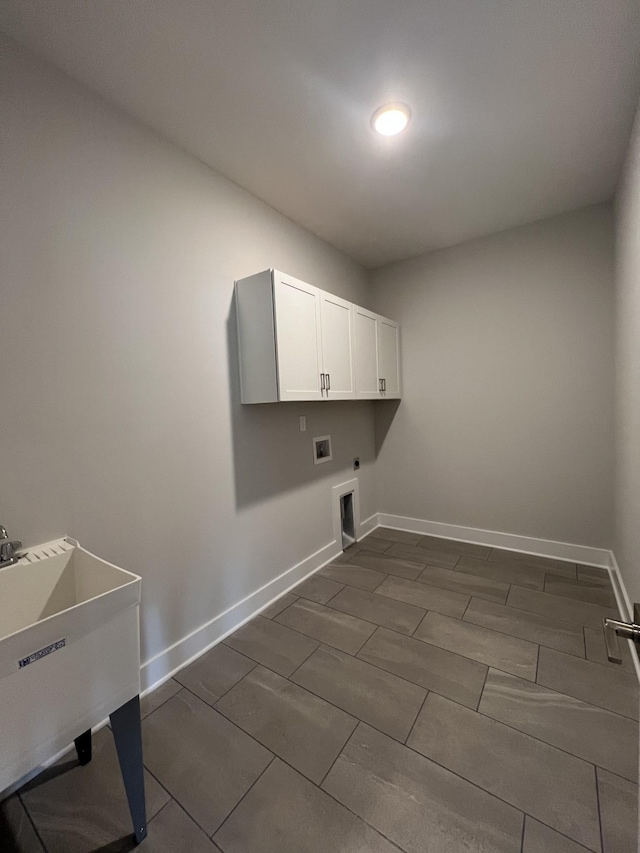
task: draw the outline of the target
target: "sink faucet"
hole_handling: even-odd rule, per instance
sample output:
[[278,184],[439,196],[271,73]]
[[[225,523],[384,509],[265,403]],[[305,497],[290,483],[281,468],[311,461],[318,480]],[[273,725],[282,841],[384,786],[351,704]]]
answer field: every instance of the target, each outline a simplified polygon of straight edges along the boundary
[[22,546],[22,542],[18,540],[10,541],[6,528],[0,523],[0,569],[15,564],[21,559],[15,552]]

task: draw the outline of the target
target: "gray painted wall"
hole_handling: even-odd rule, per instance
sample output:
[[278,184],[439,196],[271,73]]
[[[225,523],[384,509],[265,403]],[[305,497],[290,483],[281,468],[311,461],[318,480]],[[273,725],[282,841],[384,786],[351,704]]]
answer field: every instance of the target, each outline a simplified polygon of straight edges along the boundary
[[617,204],[616,325],[616,437],[615,537],[614,552],[632,603],[640,601],[640,110],[636,120],[627,162]]
[[[359,266],[78,85],[0,35],[0,59],[2,132],[0,136],[0,393],[2,401],[0,518],[12,535],[31,545],[70,533],[96,554],[143,575],[143,659],[149,658],[332,540],[331,487],[352,477],[351,458],[358,454],[362,519],[374,514],[374,429],[371,403],[319,403],[240,407],[231,298],[234,279],[274,266],[367,306],[366,274]],[[311,438],[328,432],[333,436],[334,462],[313,466]],[[308,432],[298,431],[298,415],[307,415]]]
[[403,401],[394,416],[390,403],[377,409],[379,457],[377,466],[378,510],[405,516],[601,547],[612,546],[613,408],[613,217],[610,205],[589,208],[382,268],[373,275],[376,309],[402,324]]
[[[0,394],[2,398],[0,520],[29,545],[69,533],[98,554],[144,576],[143,659],[149,658],[332,540],[330,487],[352,477],[351,457],[360,455],[361,518],[378,511],[607,547],[611,539],[613,421],[612,416],[612,211],[604,205],[388,267],[373,274],[374,295],[365,272],[356,264],[0,35],[0,115],[0,213]],[[232,280],[273,265],[399,320],[403,326],[404,399],[402,403],[319,403],[240,407],[232,298]],[[327,433],[334,438],[334,463],[312,466],[311,437]],[[298,415],[307,415],[308,432],[298,432]]]

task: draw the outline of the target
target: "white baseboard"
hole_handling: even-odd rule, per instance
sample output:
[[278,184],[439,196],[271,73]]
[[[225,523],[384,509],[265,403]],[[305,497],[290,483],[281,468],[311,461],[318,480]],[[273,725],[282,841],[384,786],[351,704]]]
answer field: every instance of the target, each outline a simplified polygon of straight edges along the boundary
[[[339,543],[335,540],[280,575],[242,600],[141,665],[141,696],[146,695],[225,638],[292,589],[296,585],[329,563],[342,553]],[[364,538],[378,526],[378,513],[359,523],[357,540]]]
[[378,513],[374,513],[371,517],[360,523],[358,536],[356,541],[359,541],[371,533],[375,529],[379,526]]
[[587,546],[480,529],[387,514],[379,513],[377,526],[381,526],[416,533],[519,552],[604,568],[610,568],[610,551]]
[[169,678],[222,640],[305,579],[333,560],[343,552],[340,546],[335,540],[330,543],[250,594],[209,621],[141,665],[141,692],[143,696],[152,691]]

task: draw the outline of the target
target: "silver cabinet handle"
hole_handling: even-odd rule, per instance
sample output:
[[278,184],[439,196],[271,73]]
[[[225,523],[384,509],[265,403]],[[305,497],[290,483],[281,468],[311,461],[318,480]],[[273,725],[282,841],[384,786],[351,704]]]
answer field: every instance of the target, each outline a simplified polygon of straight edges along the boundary
[[379,380],[379,390],[382,394],[383,387],[382,386],[383,381],[381,377]]
[[325,375],[324,373],[320,373],[320,386],[321,394],[321,396],[324,390],[325,392]]
[[386,378],[383,378],[383,392],[386,392]]
[[636,644],[640,644],[640,624],[623,622],[609,618],[603,618],[603,628],[608,660],[613,663],[622,664],[622,659],[618,637],[633,640]]
[[327,373],[326,376],[326,390],[329,391],[331,386],[330,385],[330,374]]

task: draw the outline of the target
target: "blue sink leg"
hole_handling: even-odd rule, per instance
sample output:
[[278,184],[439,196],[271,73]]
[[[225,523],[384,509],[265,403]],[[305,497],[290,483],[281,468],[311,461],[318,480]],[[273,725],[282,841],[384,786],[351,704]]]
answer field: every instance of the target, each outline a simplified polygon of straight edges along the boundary
[[147,828],[142,747],[140,708],[139,695],[135,697],[110,714],[110,721],[133,824],[136,843],[138,844],[147,836]]

